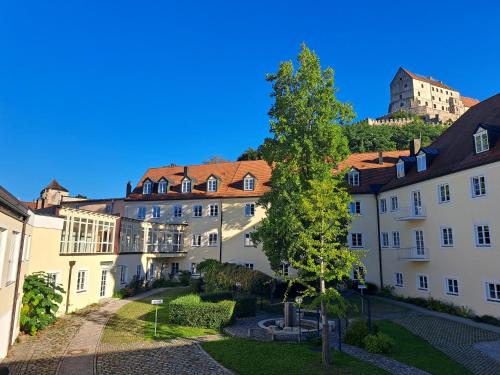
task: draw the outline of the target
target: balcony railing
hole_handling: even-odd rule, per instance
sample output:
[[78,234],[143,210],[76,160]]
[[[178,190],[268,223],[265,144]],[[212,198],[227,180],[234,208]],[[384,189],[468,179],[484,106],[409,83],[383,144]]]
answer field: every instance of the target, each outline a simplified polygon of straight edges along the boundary
[[402,248],[398,250],[398,254],[399,260],[414,261],[430,261],[429,250],[428,248],[416,247],[412,247],[408,248]]
[[400,208],[398,212],[397,211],[396,219],[401,221],[422,220],[426,219],[427,215],[426,210],[424,206],[413,206],[409,207],[406,207]]

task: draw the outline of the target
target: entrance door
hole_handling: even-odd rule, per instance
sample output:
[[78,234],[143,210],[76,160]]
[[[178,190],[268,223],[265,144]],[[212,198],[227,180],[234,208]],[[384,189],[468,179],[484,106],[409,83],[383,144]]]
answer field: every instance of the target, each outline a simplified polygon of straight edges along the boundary
[[416,217],[417,216],[421,215],[422,211],[422,204],[420,191],[413,191],[412,194],[412,203],[413,213]]
[[101,276],[100,293],[100,297],[104,297],[106,296],[107,284],[108,273],[108,269],[101,269]]

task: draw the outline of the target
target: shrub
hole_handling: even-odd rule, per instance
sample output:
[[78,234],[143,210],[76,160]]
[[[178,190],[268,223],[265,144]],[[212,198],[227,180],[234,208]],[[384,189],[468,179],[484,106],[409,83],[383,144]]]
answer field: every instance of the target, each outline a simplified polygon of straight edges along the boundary
[[195,327],[201,327],[215,329],[219,329],[232,321],[235,305],[235,301],[221,301],[216,303],[208,302],[203,302],[198,295],[191,294],[183,296],[177,298],[166,305],[166,323]]
[[392,352],[394,348],[395,344],[395,340],[391,337],[381,332],[376,333],[378,334],[372,334],[368,335],[362,340],[363,348],[367,351],[371,353],[387,354]]
[[493,325],[500,326],[500,319],[490,315],[483,315],[481,316],[474,316],[473,319],[474,321],[484,323]]
[[236,295],[229,291],[218,291],[220,292],[205,293],[200,296],[202,301],[211,302],[218,302],[226,300],[233,300],[236,302],[234,315],[238,318],[247,317],[256,315],[256,311],[257,299],[255,296],[247,295]]
[[52,284],[48,281],[48,275],[44,272],[37,272],[25,277],[23,288],[22,308],[20,314],[20,326],[22,331],[31,335],[35,335],[37,331],[46,327],[54,321],[56,317],[55,315],[63,298],[61,293],[66,293],[60,286]]
[[144,288],[144,279],[139,277],[136,275],[135,274],[132,278],[131,282],[129,283],[128,287],[132,289],[137,293],[143,290]]
[[372,295],[377,294],[378,292],[378,286],[375,284],[370,282],[366,282],[365,284],[367,289],[366,288],[366,293]]
[[177,281],[171,280],[162,279],[164,278],[158,278],[160,279],[155,279],[152,283],[152,288],[169,287],[175,287],[180,285],[181,284]]
[[233,300],[233,293],[230,291],[219,291],[217,292],[205,293],[200,296],[202,301],[209,302],[217,302],[225,300]]
[[387,285],[382,287],[379,293],[381,296],[388,297],[393,297],[394,289],[396,289],[392,286]]
[[114,292],[113,295],[114,298],[118,298],[121,299],[129,297],[134,295],[135,294],[135,290],[131,288],[123,288],[119,290]]
[[202,279],[193,279],[192,277],[189,284],[190,288],[189,288],[191,293],[199,293],[203,291]]
[[[357,319],[358,320],[353,320],[350,324],[347,329],[346,334],[344,341],[348,344],[356,346],[363,346],[363,342],[364,338],[370,334],[367,320]],[[372,324],[372,334],[377,334],[379,330],[375,324]]]
[[190,285],[191,276],[192,276],[191,272],[187,271],[182,271],[179,276],[179,281],[182,286],[186,286]]

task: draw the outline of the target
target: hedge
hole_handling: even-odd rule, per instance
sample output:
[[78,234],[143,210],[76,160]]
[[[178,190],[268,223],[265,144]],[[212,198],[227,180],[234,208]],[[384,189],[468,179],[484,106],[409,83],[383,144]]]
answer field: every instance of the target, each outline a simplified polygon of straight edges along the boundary
[[211,302],[203,302],[199,295],[189,294],[175,299],[166,305],[166,323],[195,327],[201,327],[215,329],[220,329],[231,322],[233,317],[235,306],[235,302],[226,300],[215,303]]
[[256,315],[256,311],[257,299],[255,296],[247,295],[236,295],[229,291],[221,291],[219,292],[205,293],[200,296],[202,301],[211,302],[218,302],[226,300],[234,300],[236,304],[235,303],[235,308],[234,315],[238,318],[254,316]]

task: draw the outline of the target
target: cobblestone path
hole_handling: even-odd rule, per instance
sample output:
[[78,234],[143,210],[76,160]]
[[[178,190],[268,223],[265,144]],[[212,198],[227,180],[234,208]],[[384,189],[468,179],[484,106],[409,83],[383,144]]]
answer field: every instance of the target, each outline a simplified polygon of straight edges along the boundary
[[394,321],[427,341],[432,345],[456,361],[476,374],[481,375],[496,375],[500,374],[500,363],[474,347],[474,344],[480,342],[500,340],[500,334],[447,319],[430,316],[410,316],[405,318],[395,319]]

